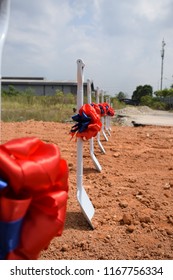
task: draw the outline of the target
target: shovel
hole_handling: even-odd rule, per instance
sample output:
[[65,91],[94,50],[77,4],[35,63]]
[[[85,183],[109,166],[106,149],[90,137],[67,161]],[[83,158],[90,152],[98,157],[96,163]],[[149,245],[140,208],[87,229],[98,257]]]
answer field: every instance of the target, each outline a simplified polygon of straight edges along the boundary
[[[5,40],[7,33],[9,20],[10,8],[10,0],[0,0],[0,105],[1,103],[1,65],[2,53]],[[1,109],[0,111],[0,121],[1,119]]]
[[[93,136],[90,140],[89,138],[90,148],[90,155],[97,171],[101,172],[102,168],[99,162],[94,153],[94,139]],[[87,83],[87,94],[88,102],[90,105],[92,101],[91,98],[91,82],[88,78]]]
[[[111,133],[111,129],[112,130],[110,125],[111,123],[111,117],[109,117],[108,122],[108,128]],[[109,95],[108,99],[108,103],[111,107],[110,97]]]
[[[108,138],[105,132],[105,117],[101,117],[102,125],[102,133],[106,141],[108,141]],[[101,93],[101,102],[104,103],[104,94],[102,90]]]
[[[110,129],[109,125],[110,127],[110,116],[107,115],[106,118],[106,130],[109,136],[111,136]],[[107,102],[110,106],[109,101],[109,97],[106,97],[106,104]]]
[[[82,139],[78,137],[77,140],[77,199],[78,201],[85,218],[88,222],[92,229],[94,229],[91,220],[93,216],[95,211],[91,201],[90,200],[83,186],[83,141]],[[81,59],[78,59],[77,62],[77,111],[79,112],[80,109],[83,105],[83,84],[84,78],[83,73],[84,67],[85,65]]]
[[[104,148],[100,140],[100,132],[98,132],[97,137],[97,141],[100,149],[103,154],[105,154],[106,153]],[[96,97],[96,102],[98,105],[99,101],[99,89],[97,86]]]

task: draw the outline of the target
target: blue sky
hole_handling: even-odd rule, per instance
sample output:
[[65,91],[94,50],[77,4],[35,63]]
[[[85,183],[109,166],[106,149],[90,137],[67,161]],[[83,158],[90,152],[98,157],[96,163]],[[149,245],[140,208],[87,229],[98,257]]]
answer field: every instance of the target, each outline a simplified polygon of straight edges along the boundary
[[2,61],[2,76],[42,76],[50,80],[76,80],[76,75],[77,67],[76,62],[79,58],[83,60],[85,64],[84,75],[85,80],[90,79],[94,80],[94,85],[105,91],[109,94],[114,95],[121,91],[126,93],[130,97],[135,89],[138,85],[150,84],[155,91],[160,88],[161,57],[161,46],[163,37],[166,43],[165,49],[164,70],[163,87],[169,87],[173,82],[173,22],[172,18],[173,4],[173,0],[36,0],[25,1],[21,0],[12,0],[9,26],[7,38],[4,47]]

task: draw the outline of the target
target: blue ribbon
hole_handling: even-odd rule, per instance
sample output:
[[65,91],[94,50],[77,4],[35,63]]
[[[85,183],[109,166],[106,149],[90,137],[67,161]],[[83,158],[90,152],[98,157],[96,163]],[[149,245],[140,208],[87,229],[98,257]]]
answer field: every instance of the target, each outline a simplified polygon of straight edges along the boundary
[[99,104],[99,109],[100,107],[101,114],[104,114],[105,112],[102,105]]
[[23,220],[23,218],[20,219],[15,221],[7,222],[0,221],[0,260],[4,260],[5,259],[7,254],[17,248],[18,244],[19,244],[21,228]]
[[88,126],[91,120],[91,118],[87,116],[83,111],[82,114],[82,115],[77,114],[73,116],[72,117],[73,120],[77,122],[78,123],[73,126],[72,127],[71,132],[74,132],[79,131],[80,133],[87,129]]
[[7,184],[4,180],[0,179],[0,190],[8,186],[7,185]]

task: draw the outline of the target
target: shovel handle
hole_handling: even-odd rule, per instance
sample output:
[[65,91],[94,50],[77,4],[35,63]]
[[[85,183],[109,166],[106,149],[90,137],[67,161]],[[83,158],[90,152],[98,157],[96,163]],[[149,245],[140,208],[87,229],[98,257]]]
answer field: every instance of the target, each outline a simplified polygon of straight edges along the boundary
[[[82,60],[83,59],[78,59],[77,62],[77,108],[78,114],[80,109],[83,105],[83,88],[84,76],[83,72],[85,64],[84,63]],[[83,181],[83,141],[82,139],[78,137],[77,142],[77,189],[80,190],[82,189]]]
[[[1,59],[3,47],[6,37],[7,33],[9,20],[10,12],[10,1],[12,0],[0,0],[0,59]],[[0,66],[1,68],[1,63]]]

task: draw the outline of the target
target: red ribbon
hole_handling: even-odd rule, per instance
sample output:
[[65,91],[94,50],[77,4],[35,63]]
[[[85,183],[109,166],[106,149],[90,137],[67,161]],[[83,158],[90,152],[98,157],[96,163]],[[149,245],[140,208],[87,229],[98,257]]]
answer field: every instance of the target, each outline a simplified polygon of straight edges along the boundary
[[91,120],[88,126],[84,131],[80,132],[79,131],[75,133],[71,133],[72,136],[80,137],[80,138],[88,140],[89,139],[96,136],[97,134],[101,129],[102,124],[100,120],[100,116],[93,106],[89,104],[85,104],[80,108],[79,112],[79,116],[80,114],[81,116],[83,111],[87,116],[91,118]]
[[[7,259],[37,259],[41,250],[45,249],[53,238],[62,234],[65,220],[68,194],[68,167],[66,161],[61,158],[59,149],[56,145],[45,143],[34,137],[15,139],[0,146],[0,175],[4,180],[8,182],[8,187],[0,193],[0,203],[1,211],[0,220],[7,219],[4,217],[12,217],[14,219],[18,217],[13,217],[11,212],[18,208],[17,216],[20,216],[20,210],[25,209],[24,202],[25,198],[29,197],[26,201],[27,207],[29,206],[23,223],[19,247],[8,254]],[[3,206],[4,200],[8,201],[9,205]],[[10,213],[5,213],[7,208]]]
[[101,112],[100,115],[101,113],[101,117],[108,115],[109,116],[114,116],[115,113],[114,110],[108,103],[104,102],[102,103],[100,103],[98,104]]
[[106,113],[106,115],[110,116],[114,116],[115,113],[114,110],[108,103],[105,102],[101,104],[104,106]]

